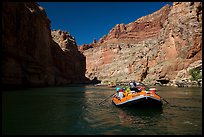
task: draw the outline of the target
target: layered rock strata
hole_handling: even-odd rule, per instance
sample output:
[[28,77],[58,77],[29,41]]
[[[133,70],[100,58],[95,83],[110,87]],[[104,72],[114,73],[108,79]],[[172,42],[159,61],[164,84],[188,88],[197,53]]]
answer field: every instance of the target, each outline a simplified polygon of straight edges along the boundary
[[86,57],[86,76],[92,79],[92,78],[96,77],[104,83],[108,82],[127,81],[134,79],[140,81],[144,81],[148,83],[151,83],[157,80],[177,81],[185,78],[189,78],[189,74],[187,70],[183,76],[180,72],[188,69],[194,62],[199,61],[202,69],[202,2],[174,2],[172,6],[167,5],[152,14],[142,17],[126,25],[122,24],[118,24],[106,35],[105,35],[95,43],[84,45],[78,48]]
[[77,50],[76,42],[74,40],[71,36],[61,36],[65,39],[73,41],[74,42],[68,42],[65,47],[60,48],[59,44],[52,39],[50,27],[50,21],[47,17],[45,10],[40,6],[36,3],[32,2],[4,2],[2,6],[2,49],[1,60],[2,58],[1,67],[1,82],[2,86],[33,86],[56,85],[74,83],[81,83],[87,80],[85,76],[86,65],[85,61],[86,61],[85,57]]

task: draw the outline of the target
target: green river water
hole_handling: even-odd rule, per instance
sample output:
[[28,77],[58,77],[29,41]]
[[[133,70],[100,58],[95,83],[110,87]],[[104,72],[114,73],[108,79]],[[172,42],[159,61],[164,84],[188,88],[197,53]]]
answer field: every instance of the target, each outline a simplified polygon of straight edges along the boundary
[[104,86],[82,85],[71,85],[71,86],[36,88],[30,88],[8,91],[2,91],[2,135],[9,135],[11,134],[16,135],[202,135],[202,88],[187,88],[165,87],[156,87],[159,95],[168,101],[170,104],[164,103],[161,109],[151,108],[120,108],[113,105],[110,98],[99,105],[100,102],[115,92],[115,88],[103,87]]

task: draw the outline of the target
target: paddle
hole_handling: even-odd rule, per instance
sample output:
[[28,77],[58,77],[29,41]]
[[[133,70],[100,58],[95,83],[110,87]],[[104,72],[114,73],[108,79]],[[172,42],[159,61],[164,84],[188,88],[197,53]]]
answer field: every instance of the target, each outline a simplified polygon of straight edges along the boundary
[[104,99],[104,100],[99,103],[99,105],[110,97],[116,93],[114,93],[112,94]]
[[151,89],[143,83],[142,82],[138,82],[141,83],[144,87],[145,85],[146,90],[147,90]]
[[[163,98],[161,96],[160,98],[162,99],[167,103],[169,104],[169,102]],[[157,95],[158,95],[158,94],[157,93]]]
[[[139,82],[147,88],[150,89],[149,87],[144,84],[145,83]],[[165,101],[165,102],[169,104],[169,102],[160,96],[161,99]],[[159,96],[158,93],[157,95]],[[156,93],[155,92],[155,94],[156,94]]]

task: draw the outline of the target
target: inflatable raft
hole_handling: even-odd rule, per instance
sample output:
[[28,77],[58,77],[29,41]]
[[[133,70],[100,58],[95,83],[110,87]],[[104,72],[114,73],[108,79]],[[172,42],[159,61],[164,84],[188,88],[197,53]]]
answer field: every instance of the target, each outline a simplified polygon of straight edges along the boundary
[[163,102],[162,103],[162,98],[156,93],[156,89],[154,88],[150,88],[148,91],[143,89],[143,90],[139,91],[141,92],[131,91],[124,90],[122,91],[120,90],[119,92],[123,92],[123,96],[118,96],[118,93],[115,93],[112,97],[112,102],[117,106],[142,106],[140,107],[147,106],[151,106],[149,107],[156,106],[162,106]]

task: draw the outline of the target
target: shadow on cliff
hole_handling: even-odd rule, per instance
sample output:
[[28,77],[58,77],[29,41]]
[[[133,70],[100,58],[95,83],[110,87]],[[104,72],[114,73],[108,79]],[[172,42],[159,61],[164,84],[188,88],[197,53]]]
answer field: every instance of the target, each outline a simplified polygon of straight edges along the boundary
[[94,77],[94,79],[90,80],[91,85],[92,84],[97,84],[102,82],[96,78],[98,77]]

